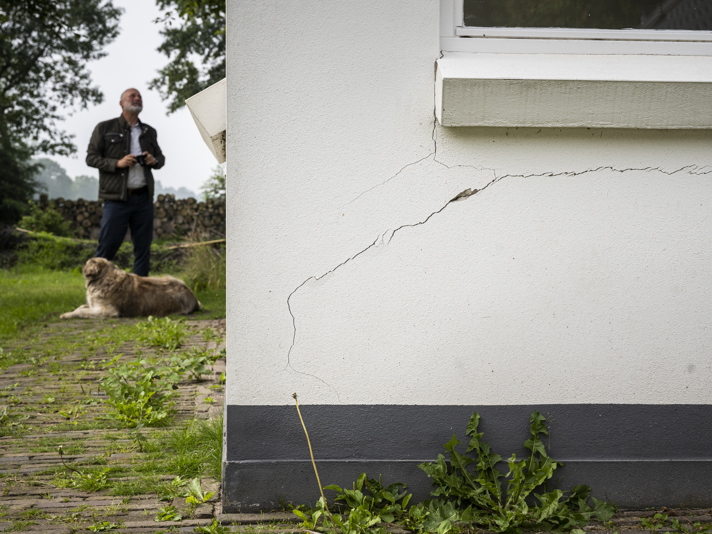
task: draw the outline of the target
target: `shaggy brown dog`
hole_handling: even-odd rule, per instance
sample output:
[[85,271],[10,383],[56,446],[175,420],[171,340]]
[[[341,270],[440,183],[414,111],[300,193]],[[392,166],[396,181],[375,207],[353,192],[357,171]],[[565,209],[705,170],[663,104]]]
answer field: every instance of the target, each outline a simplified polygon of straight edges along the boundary
[[63,314],[60,318],[125,317],[148,316],[165,316],[175,314],[187,314],[201,309],[201,305],[192,292],[182,281],[170,276],[158,277],[140,277],[126,272],[116,267],[108,260],[101,258],[92,258],[87,261],[83,269],[83,273],[86,279],[86,291],[87,304],[81,306],[74,311]]

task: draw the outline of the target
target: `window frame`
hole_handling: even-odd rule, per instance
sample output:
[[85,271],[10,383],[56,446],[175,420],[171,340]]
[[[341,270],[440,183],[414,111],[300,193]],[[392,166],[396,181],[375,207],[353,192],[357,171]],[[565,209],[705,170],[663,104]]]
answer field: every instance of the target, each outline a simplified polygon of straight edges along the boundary
[[464,25],[464,0],[441,0],[440,11],[441,50],[452,52],[575,54],[641,54],[664,55],[697,55],[712,56],[712,31],[678,30],[617,30],[550,28],[500,28],[470,27]]

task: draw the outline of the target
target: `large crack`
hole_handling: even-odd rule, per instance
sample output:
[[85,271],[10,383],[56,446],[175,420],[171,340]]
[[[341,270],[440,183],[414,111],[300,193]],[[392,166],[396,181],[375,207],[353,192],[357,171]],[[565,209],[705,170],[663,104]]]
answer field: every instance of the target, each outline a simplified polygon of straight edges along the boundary
[[[699,167],[695,165],[688,165],[671,171],[664,170],[659,167],[624,168],[620,169],[612,166],[601,166],[580,171],[547,172],[523,174],[509,174],[497,176],[495,171],[491,169],[495,177],[480,189],[467,188],[456,195],[437,210],[431,213],[423,220],[413,223],[404,224],[392,231],[388,230],[380,234],[372,243],[329,270],[319,275],[310,276],[297,286],[287,297],[287,308],[292,319],[293,329],[292,342],[288,351],[286,368],[290,368],[296,373],[315,378],[333,390],[340,402],[339,392],[332,385],[315,375],[299,371],[291,365],[291,355],[296,343],[297,331],[297,321],[291,306],[291,299],[303,286],[312,281],[316,282],[335,272],[372,248],[376,246],[389,244],[397,233],[407,228],[413,228],[426,224],[430,219],[443,212],[451,203],[463,201],[482,192],[497,183],[508,178],[518,178],[523,179],[543,177],[559,177],[563,176],[574,177],[596,172],[607,171],[622,173],[631,172],[658,172],[670,176],[687,170],[689,174],[698,175],[712,174],[712,169],[707,166]],[[405,166],[397,173],[384,182],[364,192],[349,203],[356,201],[359,197],[391,180],[408,167],[421,162],[433,156],[435,161],[449,169],[464,167],[484,169],[468,165],[449,166],[435,159],[436,151],[427,156]]]

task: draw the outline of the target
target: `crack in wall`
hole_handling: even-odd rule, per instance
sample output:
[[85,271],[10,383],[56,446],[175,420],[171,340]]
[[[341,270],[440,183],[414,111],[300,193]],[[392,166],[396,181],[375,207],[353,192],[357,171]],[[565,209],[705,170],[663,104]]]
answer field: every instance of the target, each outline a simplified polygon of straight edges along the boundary
[[408,168],[417,165],[426,160],[432,157],[437,163],[441,163],[435,159],[437,155],[437,143],[435,135],[437,126],[437,119],[434,119],[431,137],[435,148],[427,155],[415,161],[405,165],[394,174],[382,182],[373,186],[362,192],[351,200],[343,205],[342,205],[341,209],[354,203],[360,198],[373,190],[383,186],[400,175],[402,173]]
[[[497,175],[495,170],[491,169],[495,177],[480,189],[467,188],[456,195],[437,210],[429,214],[426,218],[419,222],[404,224],[393,230],[388,230],[380,234],[372,243],[329,270],[319,275],[310,276],[297,286],[287,297],[287,308],[292,319],[293,331],[292,342],[288,351],[286,368],[290,368],[296,373],[315,378],[333,390],[340,402],[339,392],[332,385],[315,375],[299,371],[291,365],[291,354],[296,344],[297,330],[297,322],[291,304],[292,297],[305,285],[311,281],[318,281],[335,272],[372,248],[383,244],[388,245],[396,234],[403,229],[412,228],[426,224],[433,217],[441,213],[452,203],[463,201],[478,194],[504,179],[509,178],[519,178],[524,179],[542,177],[556,177],[565,176],[574,177],[596,172],[607,171],[622,173],[631,172],[658,172],[670,176],[687,170],[689,174],[698,175],[712,174],[712,168],[706,165],[702,167],[694,165],[688,165],[677,169],[669,171],[657,167],[625,168],[621,169],[610,166],[601,166],[580,171],[545,172],[539,173]],[[407,167],[414,165],[436,154],[435,151],[429,155],[405,166],[398,173],[379,185],[366,191],[350,202],[354,201],[364,194],[394,178]],[[434,159],[437,162],[449,169],[463,167],[483,169],[468,165],[449,166]]]

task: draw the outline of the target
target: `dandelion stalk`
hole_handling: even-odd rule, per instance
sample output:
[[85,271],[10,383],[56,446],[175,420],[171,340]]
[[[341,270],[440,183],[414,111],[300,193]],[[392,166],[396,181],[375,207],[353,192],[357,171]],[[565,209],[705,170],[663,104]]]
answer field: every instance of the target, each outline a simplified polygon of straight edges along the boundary
[[311,444],[307,430],[300,412],[299,404],[297,398],[297,394],[296,392],[291,396],[295,399],[296,406],[301,423],[305,433],[309,449],[312,463],[315,473],[326,512],[330,515],[326,499],[324,495],[317,468],[315,462]]

